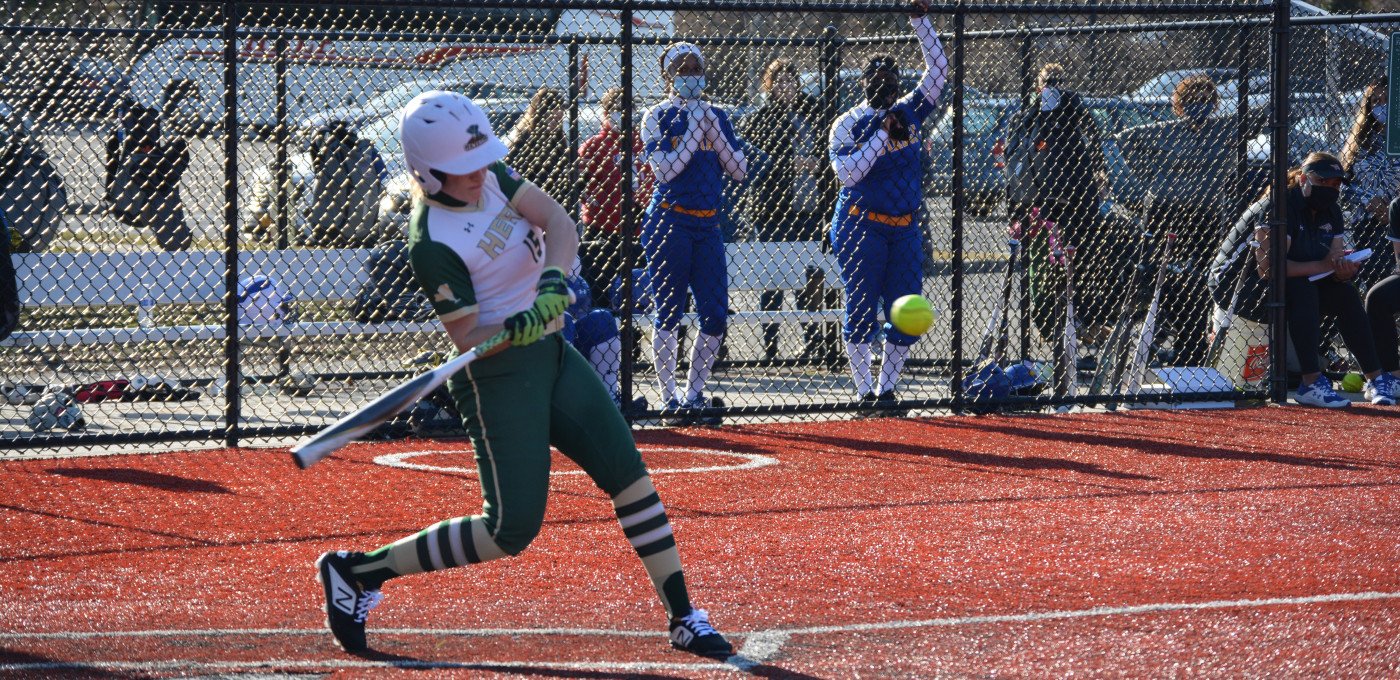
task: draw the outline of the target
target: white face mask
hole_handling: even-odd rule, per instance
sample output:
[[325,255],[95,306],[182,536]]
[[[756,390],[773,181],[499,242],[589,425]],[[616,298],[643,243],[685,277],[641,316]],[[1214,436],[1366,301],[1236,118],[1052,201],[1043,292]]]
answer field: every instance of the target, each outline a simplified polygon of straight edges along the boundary
[[1383,125],[1387,123],[1388,117],[1388,104],[1382,104],[1374,107],[1371,114],[1377,122]]
[[1056,109],[1061,99],[1061,91],[1057,88],[1049,87],[1041,88],[1041,103],[1040,107],[1042,111],[1050,111]]

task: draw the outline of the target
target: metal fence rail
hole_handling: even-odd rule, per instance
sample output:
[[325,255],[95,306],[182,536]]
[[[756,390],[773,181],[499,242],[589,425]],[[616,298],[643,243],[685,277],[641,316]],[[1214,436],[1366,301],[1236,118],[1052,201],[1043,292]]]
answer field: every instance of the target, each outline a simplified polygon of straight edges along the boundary
[[[899,3],[489,0],[470,4],[416,0],[409,2],[161,2],[24,4],[0,29],[0,102],[6,136],[0,203],[12,228],[22,321],[0,344],[0,446],[18,448],[215,439],[228,443],[313,432],[435,361],[449,347],[407,268],[405,231],[413,199],[397,140],[397,111],[422,89],[459,90],[480,103],[512,150],[505,163],[559,200],[580,222],[588,308],[571,310],[577,345],[614,385],[624,414],[643,423],[734,417],[843,417],[866,413],[1005,410],[1282,399],[1297,376],[1284,347],[1281,289],[1243,306],[1223,344],[1212,346],[1224,307],[1212,269],[1238,240],[1237,221],[1311,151],[1375,150],[1356,121],[1384,67],[1384,36],[1400,25],[1400,14],[1324,16],[1265,2],[932,3],[929,16],[943,49],[937,97],[930,100],[918,30]],[[707,105],[723,112],[747,165],[742,177],[689,187],[659,178],[646,116],[670,97],[660,56],[681,39],[704,52]],[[880,118],[836,153],[871,179],[854,180],[832,165],[832,125],[866,100],[865,71],[875,55],[889,55],[907,102],[884,147],[864,146]],[[656,245],[674,231],[711,244],[691,272],[698,296],[673,320],[676,250]],[[938,319],[926,335],[909,337],[884,324],[892,298],[909,292],[931,300]],[[416,410],[384,433],[450,431],[461,426],[442,402]],[[1382,246],[1370,193],[1366,205],[1345,203],[1357,248]],[[665,400],[683,400],[694,361],[713,366],[698,403],[678,417]],[[1328,325],[1322,370],[1338,378],[1357,363]],[[1392,266],[1386,250],[1360,278],[1372,284]],[[1253,219],[1281,227],[1282,202]],[[677,196],[703,196],[717,207],[686,206]],[[1159,279],[1154,331],[1143,331]],[[724,337],[711,354],[705,336]]]

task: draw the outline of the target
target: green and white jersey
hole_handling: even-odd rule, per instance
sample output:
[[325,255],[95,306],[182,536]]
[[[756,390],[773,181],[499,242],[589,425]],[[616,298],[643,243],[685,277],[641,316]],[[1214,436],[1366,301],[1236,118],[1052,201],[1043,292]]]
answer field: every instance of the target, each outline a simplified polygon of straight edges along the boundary
[[477,312],[479,325],[501,324],[509,315],[531,308],[536,296],[536,286],[544,265],[544,231],[525,220],[515,209],[515,200],[530,183],[499,161],[489,167],[478,205],[463,205],[441,194],[416,202],[409,224],[408,235],[410,258],[416,279],[442,321],[450,321]]

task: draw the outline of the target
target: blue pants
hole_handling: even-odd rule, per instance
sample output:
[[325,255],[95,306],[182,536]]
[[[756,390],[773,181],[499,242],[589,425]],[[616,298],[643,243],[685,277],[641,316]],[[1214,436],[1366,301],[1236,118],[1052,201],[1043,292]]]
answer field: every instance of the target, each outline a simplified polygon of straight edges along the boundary
[[[917,222],[905,227],[893,227],[846,214],[844,206],[840,206],[832,225],[831,240],[840,267],[843,285],[846,293],[844,336],[848,341],[863,344],[873,342],[880,329],[880,313],[888,320],[891,303],[904,295],[921,294],[922,251],[922,230]],[[887,341],[897,345],[910,346],[918,338],[900,332],[886,322],[883,327]]]
[[685,308],[687,292],[693,293],[702,333],[713,336],[723,336],[727,327],[728,299],[728,278],[724,244],[717,220],[692,218],[653,206],[645,215],[641,237],[651,281],[651,297],[656,309],[658,329],[677,330]]

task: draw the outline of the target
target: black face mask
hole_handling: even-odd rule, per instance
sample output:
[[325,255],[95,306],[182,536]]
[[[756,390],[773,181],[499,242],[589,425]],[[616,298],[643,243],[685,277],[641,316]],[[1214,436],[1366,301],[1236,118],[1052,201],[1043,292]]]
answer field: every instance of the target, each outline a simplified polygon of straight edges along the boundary
[[865,90],[866,99],[873,108],[880,109],[887,109],[894,103],[898,95],[898,86],[897,81],[891,78],[879,78],[866,81]]
[[1338,202],[1340,191],[1338,188],[1315,185],[1312,185],[1309,194],[1306,198],[1306,203],[1308,207],[1316,211],[1320,211],[1325,210]]

